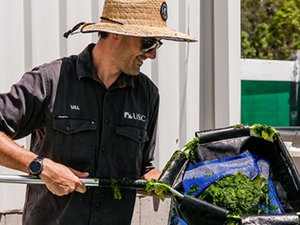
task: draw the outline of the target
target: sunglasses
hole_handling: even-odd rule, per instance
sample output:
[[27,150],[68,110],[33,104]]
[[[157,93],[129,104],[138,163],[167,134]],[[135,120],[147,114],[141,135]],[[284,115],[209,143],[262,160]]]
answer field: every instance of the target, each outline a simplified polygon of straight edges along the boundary
[[144,38],[142,42],[142,46],[141,51],[144,53],[148,53],[154,50],[154,49],[158,49],[163,43],[161,41],[154,38]]

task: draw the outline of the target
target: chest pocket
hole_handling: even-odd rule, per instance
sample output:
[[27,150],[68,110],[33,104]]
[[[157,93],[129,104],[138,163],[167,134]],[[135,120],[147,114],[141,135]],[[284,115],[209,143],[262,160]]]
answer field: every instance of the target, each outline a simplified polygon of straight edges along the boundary
[[146,143],[149,139],[147,131],[141,128],[125,126],[126,127],[116,127],[115,132],[113,144],[114,148],[114,159],[115,163],[120,170],[117,172],[119,176],[128,177],[133,177],[137,178],[140,176],[142,164],[143,154],[143,149]]
[[144,129],[133,127],[116,127],[116,134],[121,136],[122,137],[128,138],[140,144],[145,142],[149,140],[149,138],[146,131]]
[[54,156],[56,160],[75,169],[83,171],[88,171],[89,165],[91,164],[95,149],[97,140],[96,136],[96,132],[97,124],[95,121],[78,118],[56,118],[53,120],[54,138]]

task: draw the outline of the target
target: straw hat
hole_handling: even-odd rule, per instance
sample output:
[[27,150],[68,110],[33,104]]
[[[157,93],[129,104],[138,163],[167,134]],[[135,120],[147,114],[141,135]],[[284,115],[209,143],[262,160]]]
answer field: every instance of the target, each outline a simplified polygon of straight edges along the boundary
[[105,32],[140,37],[153,37],[177,41],[186,41],[190,42],[197,41],[196,39],[186,34],[172,30],[167,28],[168,10],[167,3],[163,0],[105,0],[103,11],[100,22],[96,23],[82,23],[78,24],[71,30],[65,33],[65,38],[70,34],[81,32],[84,33],[104,31]]

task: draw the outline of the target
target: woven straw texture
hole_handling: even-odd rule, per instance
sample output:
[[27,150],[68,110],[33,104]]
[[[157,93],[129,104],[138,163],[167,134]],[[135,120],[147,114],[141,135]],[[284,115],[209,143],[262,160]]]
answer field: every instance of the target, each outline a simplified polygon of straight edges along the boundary
[[167,6],[164,0],[106,0],[104,4],[102,16],[108,19],[101,19],[99,23],[91,24],[84,26],[81,32],[94,32],[101,31],[132,36],[147,37],[154,37],[178,41],[197,41],[196,39],[186,34],[169,29],[168,30],[166,21],[167,17]]

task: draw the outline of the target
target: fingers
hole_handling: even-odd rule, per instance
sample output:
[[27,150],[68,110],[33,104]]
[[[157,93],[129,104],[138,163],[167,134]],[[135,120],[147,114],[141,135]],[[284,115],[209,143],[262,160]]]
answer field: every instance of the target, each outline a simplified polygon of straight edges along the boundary
[[86,191],[86,186],[85,185],[81,183],[81,185],[77,185],[75,189],[75,191],[79,192],[80,193],[85,193]]
[[81,178],[85,178],[89,176],[89,173],[87,172],[83,172],[70,168],[69,168],[77,177]]
[[44,180],[46,185],[50,192],[51,192],[56,195],[61,196],[63,196],[71,193],[75,191],[80,193],[84,193],[86,192],[86,188],[84,184],[80,181],[78,177],[74,176],[74,179],[68,178],[69,179],[63,178],[59,179],[54,181],[54,180],[47,182],[47,180]]
[[89,173],[85,172],[78,171],[67,167],[61,164],[53,162],[52,160],[48,159],[44,159],[44,168],[41,175],[40,176],[41,178],[45,183],[50,192],[51,192],[56,195],[61,196],[66,195],[72,192],[76,191],[82,193],[86,192],[86,188],[84,184],[81,182],[79,178],[84,178],[89,176]]
[[58,196],[62,196],[67,195],[74,191],[72,188],[65,186],[67,187],[59,187],[55,185],[46,185],[49,191],[53,194]]
[[145,174],[144,175],[142,178],[148,180],[155,179],[159,179],[159,178],[161,174],[160,170],[156,169],[153,169],[151,170]]
[[[81,178],[85,178],[89,176],[89,173],[87,172],[83,172],[70,168],[70,169],[77,177]],[[85,193],[86,191],[86,186],[81,182],[77,184],[76,185],[75,191],[82,193]]]

